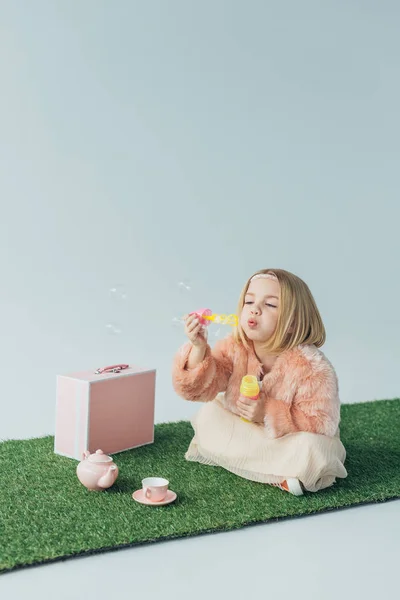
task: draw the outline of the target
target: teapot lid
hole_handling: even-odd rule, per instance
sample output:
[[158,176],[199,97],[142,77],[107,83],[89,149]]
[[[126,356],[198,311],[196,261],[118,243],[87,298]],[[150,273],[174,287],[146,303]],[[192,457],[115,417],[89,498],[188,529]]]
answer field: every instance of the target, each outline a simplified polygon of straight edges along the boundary
[[112,457],[105,454],[104,453],[103,451],[99,449],[94,453],[89,455],[88,459],[90,462],[99,463],[112,462]]

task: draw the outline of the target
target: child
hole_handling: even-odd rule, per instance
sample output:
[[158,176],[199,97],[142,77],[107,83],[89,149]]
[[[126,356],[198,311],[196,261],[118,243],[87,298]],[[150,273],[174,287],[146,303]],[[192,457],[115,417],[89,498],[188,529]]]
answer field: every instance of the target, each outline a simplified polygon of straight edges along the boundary
[[[246,282],[239,299],[238,314],[239,321],[234,333],[216,343],[213,351],[208,344],[205,330],[194,315],[185,317],[185,331],[190,341],[182,347],[174,358],[173,371],[174,390],[185,399],[205,403],[192,420],[195,435],[185,455],[186,459],[212,465],[218,465],[244,478],[274,485],[296,495],[302,495],[305,490],[314,492],[333,485],[337,477],[346,478],[347,474],[344,464],[346,452],[339,438],[340,406],[337,375],[332,365],[319,348],[325,341],[325,331],[320,314],[308,286],[297,276],[281,269],[267,269],[259,271]],[[259,379],[260,393],[258,400],[249,399],[240,395],[240,385],[243,375],[255,375]]]

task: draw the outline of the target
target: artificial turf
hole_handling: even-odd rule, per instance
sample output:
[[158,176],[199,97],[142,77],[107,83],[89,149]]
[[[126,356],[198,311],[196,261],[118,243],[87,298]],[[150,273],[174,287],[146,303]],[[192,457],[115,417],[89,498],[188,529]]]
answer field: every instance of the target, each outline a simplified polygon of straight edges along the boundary
[[[68,558],[87,553],[102,552],[143,543],[233,529],[256,523],[316,513],[365,503],[380,502],[400,497],[400,399],[394,399],[342,405],[341,438],[347,451],[346,466],[348,477],[337,481],[331,488],[297,497],[271,486],[243,479],[221,468],[186,461],[184,455],[193,436],[191,424],[186,421],[156,424],[154,444],[113,455],[119,470],[119,476],[113,487],[101,492],[89,492],[78,480],[76,474],[77,461],[54,454],[54,436],[22,440],[7,440],[0,443],[0,572]],[[162,476],[170,480],[170,488],[178,494],[177,501],[167,506],[149,507],[136,503],[132,498],[132,492],[141,487],[141,479],[148,476]]]

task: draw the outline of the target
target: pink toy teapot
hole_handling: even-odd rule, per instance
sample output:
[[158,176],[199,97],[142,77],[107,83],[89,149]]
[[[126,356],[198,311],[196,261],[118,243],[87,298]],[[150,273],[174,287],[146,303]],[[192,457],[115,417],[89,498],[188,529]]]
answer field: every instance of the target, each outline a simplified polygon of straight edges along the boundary
[[76,472],[79,480],[89,491],[100,491],[111,487],[115,482],[118,476],[118,468],[112,458],[99,449],[91,455],[89,451],[85,451],[83,455],[83,460],[78,464]]

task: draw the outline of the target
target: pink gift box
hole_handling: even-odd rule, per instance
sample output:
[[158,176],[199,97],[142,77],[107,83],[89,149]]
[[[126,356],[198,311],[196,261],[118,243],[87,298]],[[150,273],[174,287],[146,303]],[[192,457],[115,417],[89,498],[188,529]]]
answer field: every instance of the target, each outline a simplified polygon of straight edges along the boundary
[[85,449],[92,453],[99,449],[108,454],[112,454],[154,442],[155,381],[157,370],[136,367],[132,365],[118,373],[108,372],[96,374],[94,370],[57,376],[57,398],[54,453],[81,460]]

